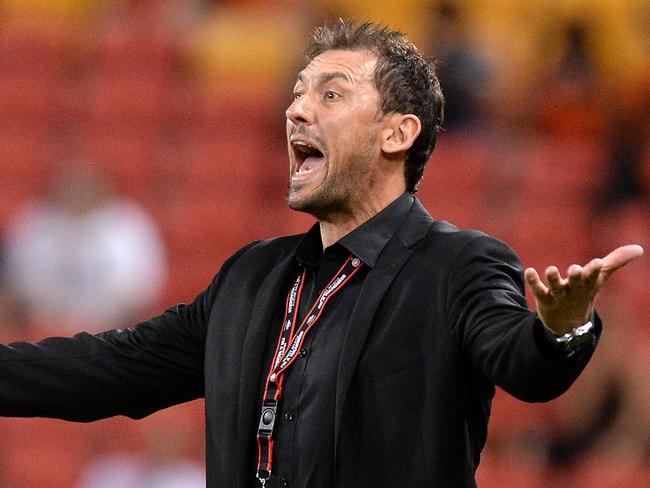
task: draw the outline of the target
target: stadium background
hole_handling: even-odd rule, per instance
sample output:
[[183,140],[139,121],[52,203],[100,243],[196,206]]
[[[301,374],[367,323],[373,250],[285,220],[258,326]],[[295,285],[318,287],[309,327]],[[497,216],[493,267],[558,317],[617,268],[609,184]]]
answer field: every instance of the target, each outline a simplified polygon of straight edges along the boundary
[[[304,230],[312,219],[284,209],[287,172],[283,114],[310,27],[337,16],[378,20],[400,29],[440,63],[440,73],[449,101],[449,122],[430,163],[419,194],[434,217],[486,231],[512,244],[526,266],[566,265],[603,254],[616,245],[635,241],[650,249],[650,6],[646,0],[468,0],[464,1],[284,0],[194,0],[142,1],[3,0],[0,11],[0,240],[26,205],[43,197],[45,189],[67,161],[82,161],[104,176],[115,195],[135,201],[146,210],[158,229],[166,252],[164,289],[155,306],[138,311],[137,321],[176,302],[188,301],[208,283],[225,257],[250,240]],[[564,486],[598,488],[650,486],[650,332],[646,323],[650,302],[650,260],[644,258],[613,279],[598,305],[608,325],[593,362],[569,394],[546,405],[525,405],[499,392],[478,477],[481,487],[527,488]],[[156,414],[140,422],[117,418],[86,425],[39,419],[0,419],[0,487],[89,487],[88,470],[108,469],[114,477],[93,487],[115,487],[120,466],[181,472],[184,466],[203,466],[202,402],[194,402]],[[6,341],[69,332],[69,324],[33,322],[5,277],[0,302],[0,339]]]

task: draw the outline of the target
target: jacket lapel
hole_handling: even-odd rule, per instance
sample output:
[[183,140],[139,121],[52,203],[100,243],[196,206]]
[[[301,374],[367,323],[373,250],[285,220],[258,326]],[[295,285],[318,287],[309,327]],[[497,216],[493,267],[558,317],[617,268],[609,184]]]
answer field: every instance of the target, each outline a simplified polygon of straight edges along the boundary
[[374,268],[368,273],[348,323],[339,361],[337,381],[335,411],[335,459],[337,450],[343,410],[352,378],[366,339],[371,327],[375,313],[383,297],[400,270],[412,254],[412,247],[423,238],[434,221],[416,197],[409,213],[396,233],[387,244],[380,256]]
[[295,272],[295,268],[292,264],[293,248],[286,255],[281,256],[261,284],[255,301],[250,323],[245,335],[239,369],[240,373],[238,404],[238,422],[237,465],[239,470],[240,486],[247,486],[253,473],[245,461],[251,444],[251,439],[255,439],[255,423],[250,419],[256,419],[258,414],[259,388],[264,366],[263,362],[265,356],[269,331],[274,330],[274,325],[280,325],[271,323],[275,309],[287,294],[287,287]]

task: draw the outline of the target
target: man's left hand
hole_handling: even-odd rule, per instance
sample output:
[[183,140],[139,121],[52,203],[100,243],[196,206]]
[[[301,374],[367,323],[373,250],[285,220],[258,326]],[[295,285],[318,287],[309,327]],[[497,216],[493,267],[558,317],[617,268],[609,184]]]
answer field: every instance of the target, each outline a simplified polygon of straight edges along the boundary
[[548,284],[543,283],[534,267],[525,270],[525,278],[536,302],[538,315],[547,328],[560,335],[587,322],[592,312],[595,297],[606,281],[617,269],[642,256],[644,251],[640,245],[626,245],[616,249],[603,258],[596,258],[583,267],[574,263],[568,269],[566,278],[562,277],[557,267],[551,265],[546,269],[545,274]]

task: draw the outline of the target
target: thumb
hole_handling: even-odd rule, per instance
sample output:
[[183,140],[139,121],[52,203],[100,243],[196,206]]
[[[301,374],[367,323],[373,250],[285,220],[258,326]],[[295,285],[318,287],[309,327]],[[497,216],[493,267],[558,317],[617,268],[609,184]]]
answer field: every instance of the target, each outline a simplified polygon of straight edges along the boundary
[[603,278],[606,279],[617,270],[632,261],[639,258],[644,254],[644,250],[642,246],[633,244],[634,245],[628,245],[622,246],[614,250],[602,259],[602,266],[601,273],[603,274]]

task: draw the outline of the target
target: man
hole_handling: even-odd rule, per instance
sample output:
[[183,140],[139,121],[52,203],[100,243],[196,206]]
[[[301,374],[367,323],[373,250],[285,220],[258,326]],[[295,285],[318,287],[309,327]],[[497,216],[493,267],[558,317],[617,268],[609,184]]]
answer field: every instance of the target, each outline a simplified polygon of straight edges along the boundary
[[317,30],[308,52],[309,63],[298,75],[287,117],[290,168],[289,207],[315,215],[319,221],[307,234],[251,243],[229,259],[205,292],[190,305],[180,305],[132,329],[11,345],[0,350],[0,414],[56,417],[82,422],[118,414],[139,418],[164,407],[205,396],[206,411],[208,487],[471,487],[483,444],[495,384],[526,401],[545,401],[565,391],[588,361],[602,326],[593,312],[593,299],[610,273],[643,253],[639,246],[626,246],[583,267],[572,265],[565,279],[554,266],[546,270],[546,285],[532,268],[524,273],[538,304],[538,315],[527,310],[521,264],[508,246],[477,231],[461,232],[448,223],[434,221],[413,195],[433,147],[442,119],[442,96],[433,70],[413,45],[383,26],[342,22]]

